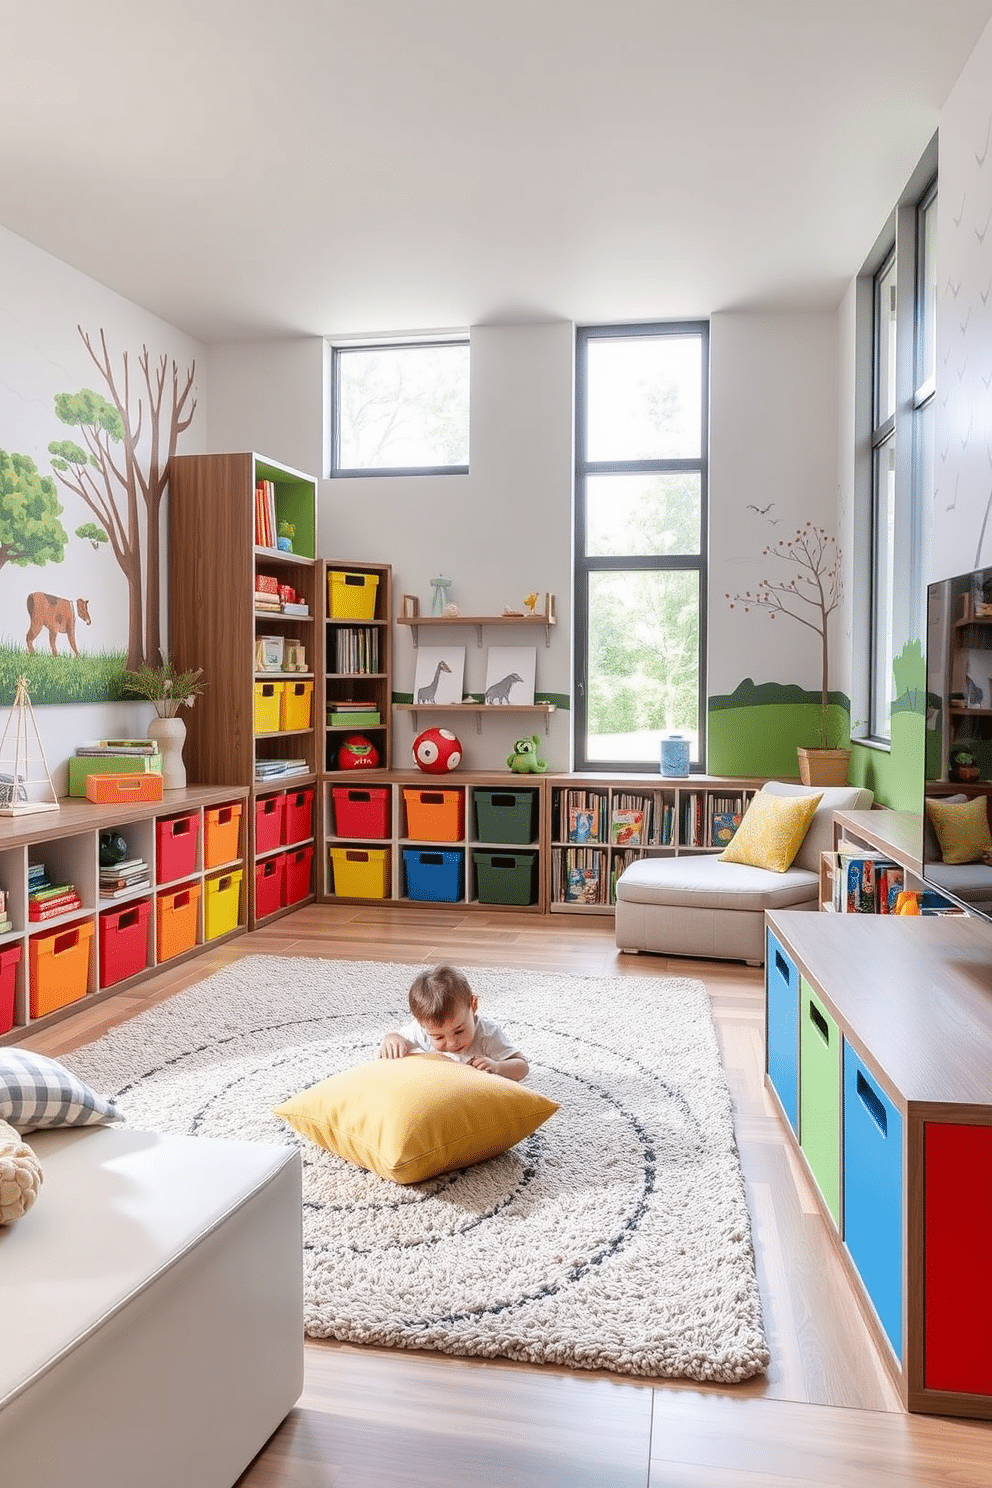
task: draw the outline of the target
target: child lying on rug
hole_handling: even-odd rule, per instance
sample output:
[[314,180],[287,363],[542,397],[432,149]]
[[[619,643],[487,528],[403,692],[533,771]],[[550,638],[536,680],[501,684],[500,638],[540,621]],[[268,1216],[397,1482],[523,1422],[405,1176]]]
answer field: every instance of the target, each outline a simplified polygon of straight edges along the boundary
[[400,1032],[390,1032],[383,1037],[379,1058],[400,1058],[418,1052],[440,1052],[480,1070],[518,1081],[523,1080],[530,1070],[527,1059],[509,1044],[499,1026],[489,1018],[477,1016],[478,1000],[463,973],[450,965],[440,965],[415,977],[408,995],[413,1020]]

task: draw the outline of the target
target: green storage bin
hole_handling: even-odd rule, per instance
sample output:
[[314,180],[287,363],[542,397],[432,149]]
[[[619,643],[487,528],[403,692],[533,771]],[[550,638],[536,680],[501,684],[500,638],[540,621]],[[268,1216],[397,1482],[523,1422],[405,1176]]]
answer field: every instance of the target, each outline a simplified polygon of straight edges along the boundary
[[800,1145],[835,1225],[841,1227],[841,1080],[842,1040],[838,1026],[805,979],[800,978]]
[[537,882],[538,853],[534,852],[507,853],[480,851],[473,851],[477,888],[476,897],[479,903],[499,905],[532,905],[538,901]]
[[145,773],[162,773],[162,755],[157,753],[149,755],[72,756],[68,759],[68,793],[70,797],[86,798],[86,779],[90,775]]
[[473,793],[476,817],[476,837],[480,841],[502,844],[521,844],[536,841],[538,834],[538,806],[539,794],[536,789],[505,790],[499,789],[476,789]]

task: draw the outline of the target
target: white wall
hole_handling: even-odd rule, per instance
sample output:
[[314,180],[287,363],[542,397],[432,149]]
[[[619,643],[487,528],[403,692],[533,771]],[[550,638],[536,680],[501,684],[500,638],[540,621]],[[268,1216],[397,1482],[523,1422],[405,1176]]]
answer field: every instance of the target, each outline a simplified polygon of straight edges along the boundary
[[[838,489],[838,316],[834,313],[719,313],[711,319],[710,503],[711,525],[709,640],[709,693],[731,694],[741,680],[790,682],[816,690],[820,681],[819,637],[799,623],[736,606],[732,611],[726,595],[754,591],[762,577],[788,577],[792,570],[762,554],[810,520],[836,536]],[[840,612],[830,622],[833,645],[831,687],[848,690]]]
[[[190,429],[179,440],[182,453],[206,449],[206,395],[203,348],[182,333],[22,239],[0,228],[0,448],[31,457],[42,476],[54,476],[47,447],[51,442],[69,439],[81,444],[79,429],[61,424],[54,412],[55,395],[89,388],[106,398],[110,393],[82,340],[80,328],[92,337],[99,353],[101,331],[119,378],[126,354],[134,396],[143,381],[138,359],[146,346],[154,369],[161,355],[177,362],[181,375],[195,363],[194,395],[197,406]],[[127,585],[106,543],[97,550],[74,535],[77,527],[95,518],[79,498],[60,486],[61,522],[69,539],[61,562],[20,567],[9,561],[0,567],[0,643],[23,650],[28,624],[25,598],[32,590],[88,599],[92,625],[77,624],[76,643],[81,652],[124,651],[127,637]],[[67,790],[67,759],[82,740],[103,736],[141,734],[152,712],[149,703],[38,705],[33,709],[49,770],[60,795]],[[48,652],[48,634],[42,631],[35,649]],[[56,641],[60,655],[69,656],[65,636]],[[10,715],[0,708],[0,731]]]

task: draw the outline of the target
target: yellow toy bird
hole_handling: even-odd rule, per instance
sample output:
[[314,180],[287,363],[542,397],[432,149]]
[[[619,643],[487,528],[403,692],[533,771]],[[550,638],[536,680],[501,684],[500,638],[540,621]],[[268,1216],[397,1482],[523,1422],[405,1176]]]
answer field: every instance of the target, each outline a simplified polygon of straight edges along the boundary
[[536,604],[539,597],[538,592],[531,592],[523,601],[530,614],[534,613]]

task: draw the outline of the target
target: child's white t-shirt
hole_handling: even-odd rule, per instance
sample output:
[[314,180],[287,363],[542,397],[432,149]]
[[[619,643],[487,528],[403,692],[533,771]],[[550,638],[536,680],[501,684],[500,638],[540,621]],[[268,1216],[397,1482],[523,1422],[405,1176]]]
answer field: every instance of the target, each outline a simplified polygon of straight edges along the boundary
[[[448,1057],[460,1062],[469,1062],[472,1058],[480,1056],[500,1061],[515,1057],[524,1057],[520,1051],[508,1043],[499,1025],[493,1020],[483,1016],[477,1016],[475,1036],[467,1048],[457,1053],[448,1053]],[[416,1020],[411,1020],[401,1031],[404,1037],[421,1052],[436,1052],[430,1035]]]

